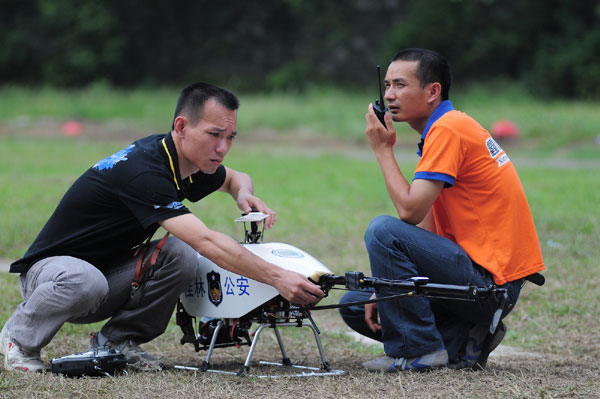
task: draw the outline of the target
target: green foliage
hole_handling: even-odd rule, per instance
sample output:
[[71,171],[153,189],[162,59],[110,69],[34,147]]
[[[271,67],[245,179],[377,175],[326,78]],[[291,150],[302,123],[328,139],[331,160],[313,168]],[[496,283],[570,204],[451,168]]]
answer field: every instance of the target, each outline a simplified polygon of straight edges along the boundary
[[[577,45],[572,45],[570,36],[561,33],[544,38],[532,62],[533,67],[524,75],[526,81],[533,92],[541,96],[551,96],[557,94],[568,97],[577,97],[585,99],[600,99],[600,66],[597,55],[600,51],[600,29],[589,29],[584,26],[578,29],[572,35],[579,38]],[[600,5],[597,10],[600,15]]]
[[218,3],[206,0],[170,3],[148,0],[141,8],[137,2],[116,0],[103,1],[83,0],[30,1],[0,0],[0,79],[4,82],[36,85],[83,86],[99,81],[121,86],[183,85],[195,81],[209,81],[239,90],[304,90],[314,85],[359,88],[374,84],[374,64],[384,64],[401,47],[425,47],[434,49],[448,57],[459,82],[509,77],[525,81],[535,95],[600,99],[600,6],[591,0],[572,2],[561,0],[508,2],[489,0],[411,0],[403,2],[366,2],[362,0],[318,1],[264,0],[258,8],[254,3],[225,0]]
[[71,0],[46,1],[42,0],[20,2],[9,0],[2,0],[0,4],[2,8],[2,22],[0,26],[0,76],[3,81],[17,81],[28,83],[44,82],[55,85],[78,85],[101,79],[108,74],[109,68],[118,63],[124,39],[117,35],[115,21],[105,3],[91,0],[83,0],[75,2]]
[[591,98],[600,99],[598,79],[600,79],[598,54],[600,54],[600,6],[594,1],[569,2],[560,0],[552,0],[541,3],[535,0],[512,2],[488,0],[458,0],[452,1],[421,0],[410,2],[404,19],[389,30],[382,53],[391,56],[401,47],[422,47],[434,49],[447,57],[453,67],[455,79],[462,82],[476,80],[504,78],[522,79],[526,81],[530,90],[537,95]]

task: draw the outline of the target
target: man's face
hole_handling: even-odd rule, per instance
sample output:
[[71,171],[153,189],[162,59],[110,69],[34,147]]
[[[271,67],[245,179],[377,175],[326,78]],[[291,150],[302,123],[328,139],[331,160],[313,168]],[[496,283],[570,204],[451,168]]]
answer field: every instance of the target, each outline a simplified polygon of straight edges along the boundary
[[231,110],[222,105],[213,99],[209,99],[204,106],[201,119],[193,127],[188,121],[184,129],[184,134],[182,138],[182,151],[185,159],[191,168],[199,170],[207,174],[213,174],[222,163],[226,154],[227,154],[237,133],[236,129],[237,125],[237,111]]
[[418,61],[405,61],[399,60],[391,63],[387,71],[385,78],[385,98],[393,120],[396,122],[418,122],[429,117],[429,106],[428,102],[429,92],[429,84],[422,88],[416,73],[418,65]]

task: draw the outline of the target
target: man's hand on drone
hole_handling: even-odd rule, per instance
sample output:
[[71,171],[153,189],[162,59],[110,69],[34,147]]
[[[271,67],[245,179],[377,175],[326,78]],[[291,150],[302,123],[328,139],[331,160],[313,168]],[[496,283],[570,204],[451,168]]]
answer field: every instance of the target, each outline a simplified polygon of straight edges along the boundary
[[240,208],[245,214],[255,211],[261,212],[269,215],[264,221],[265,225],[265,229],[270,229],[275,223],[277,219],[277,215],[275,211],[271,209],[261,200],[257,197],[249,193],[244,194],[240,193],[237,200],[239,209]]
[[[377,303],[371,303],[369,304],[365,304],[365,320],[367,325],[372,331],[376,333],[381,331],[382,329],[379,318]],[[369,299],[376,299],[376,294],[374,292]]]
[[305,277],[298,273],[282,269],[281,270],[281,274],[277,280],[273,285],[284,298],[297,305],[306,305],[314,303],[321,299],[325,295],[319,286],[311,282]]

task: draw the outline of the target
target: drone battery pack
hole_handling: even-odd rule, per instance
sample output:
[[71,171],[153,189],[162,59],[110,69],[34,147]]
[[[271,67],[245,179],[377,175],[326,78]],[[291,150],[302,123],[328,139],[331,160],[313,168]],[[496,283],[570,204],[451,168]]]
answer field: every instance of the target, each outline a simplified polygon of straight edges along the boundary
[[51,362],[51,372],[71,377],[114,375],[116,372],[125,370],[127,364],[125,355],[114,349],[97,349],[52,359]]

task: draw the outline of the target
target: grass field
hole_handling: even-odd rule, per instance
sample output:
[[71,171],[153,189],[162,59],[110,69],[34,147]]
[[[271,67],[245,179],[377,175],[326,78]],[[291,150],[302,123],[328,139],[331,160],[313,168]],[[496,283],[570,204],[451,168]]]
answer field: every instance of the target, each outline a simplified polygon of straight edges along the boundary
[[[0,87],[0,122],[16,129],[31,127],[45,121],[73,119],[112,125],[122,123],[130,127],[134,125],[144,131],[165,132],[169,130],[176,99],[179,89],[140,89],[124,91],[97,84],[83,89],[68,91],[58,91],[48,88],[29,89],[10,87]],[[535,99],[519,86],[511,83],[498,83],[488,86],[462,87],[458,85],[453,87],[452,101],[456,108],[467,112],[488,129],[499,119],[513,120],[520,128],[522,136],[536,147],[545,150],[577,146],[579,150],[573,156],[597,158],[597,151],[589,150],[588,145],[593,144],[600,133],[600,115],[597,111],[598,104],[591,102]],[[377,95],[376,90],[363,93],[346,92],[331,88],[312,87],[302,93],[241,94],[240,116],[238,129],[241,133],[265,129],[273,131],[278,135],[313,135],[333,137],[363,141],[364,117],[369,102],[373,101]],[[397,125],[401,141],[413,145],[414,133],[405,125]]]
[[[462,101],[462,109],[492,123],[497,114],[520,121],[525,138],[506,147],[520,174],[534,215],[547,270],[544,288],[526,287],[515,311],[506,319],[509,329],[504,344],[534,352],[536,356],[491,359],[487,370],[479,373],[443,370],[423,375],[371,375],[361,370],[360,363],[382,353],[380,348],[361,345],[348,336],[334,310],[314,315],[324,331],[322,339],[332,367],[347,370],[348,376],[310,379],[257,380],[173,371],[150,376],[134,372],[129,377],[71,380],[50,375],[30,376],[0,371],[0,397],[208,397],[260,396],[337,397],[393,396],[412,397],[599,397],[600,350],[600,297],[598,269],[600,229],[600,181],[597,176],[600,165],[600,149],[593,141],[600,128],[595,104],[576,103],[542,104],[510,92],[486,103],[476,100],[484,95],[475,89]],[[278,212],[278,224],[267,236],[267,240],[288,242],[310,252],[337,273],[352,270],[368,271],[367,257],[362,242],[363,232],[373,215],[394,212],[376,162],[361,137],[365,104],[356,97],[347,99],[335,93],[314,93],[291,100],[286,97],[253,96],[242,100],[240,123],[246,118],[245,132],[228,156],[227,165],[248,172],[254,178],[258,195]],[[164,115],[160,131],[167,131],[173,91],[158,92],[155,105],[122,111],[117,130],[109,115],[121,103],[143,104],[149,93],[112,93],[98,86],[75,97],[50,91],[40,93],[40,105],[33,104],[29,91],[2,88],[0,95],[0,257],[14,259],[23,254],[71,182],[90,165],[118,149],[144,130],[146,115],[153,124],[157,115]],[[210,227],[241,239],[240,229],[231,222],[239,213],[233,202],[220,192],[190,207]],[[203,354],[178,343],[181,334],[172,322],[165,334],[144,347],[172,363],[199,364]],[[43,353],[45,359],[86,349],[88,333],[100,327],[65,325]],[[318,355],[310,336],[294,329],[283,334],[291,356],[296,361],[315,364]],[[0,324],[5,321],[20,301],[16,275],[0,274]],[[417,136],[409,132],[400,142],[398,156],[402,169],[411,176],[417,159],[411,146]],[[84,118],[87,124],[82,137],[62,137],[59,123],[74,117]],[[215,352],[213,363],[229,366],[244,359],[246,349]],[[256,359],[279,360],[272,336],[266,335],[256,354]],[[347,108],[343,112],[358,112],[341,125],[324,108]],[[289,118],[264,112],[278,107],[290,107]],[[99,100],[97,106],[81,104],[79,114],[68,114],[70,105]],[[286,136],[285,140],[273,140],[274,135]],[[334,295],[325,302],[334,302],[339,296]],[[98,107],[98,115],[87,114]],[[113,132],[122,128],[122,137]]]

